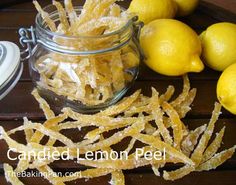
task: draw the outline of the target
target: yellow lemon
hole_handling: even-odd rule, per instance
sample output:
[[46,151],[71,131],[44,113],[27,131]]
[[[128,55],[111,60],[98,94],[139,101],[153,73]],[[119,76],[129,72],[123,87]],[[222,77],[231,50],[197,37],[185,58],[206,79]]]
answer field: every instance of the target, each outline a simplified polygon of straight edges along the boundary
[[177,76],[182,75],[189,72],[199,72],[204,69],[204,65],[200,59],[201,51],[201,44],[200,40],[198,36],[190,27],[183,23],[179,21],[171,19],[160,19],[151,22],[142,29],[140,37],[140,43],[146,57],[145,62],[150,68],[159,73],[170,76]]
[[220,102],[227,110],[236,115],[236,63],[228,67],[222,74],[218,82],[217,87],[217,95],[218,99]]
[[173,18],[175,15],[177,10],[177,6],[175,2],[172,0],[133,0],[130,5],[128,11],[138,15],[139,16],[139,20],[144,22],[146,24],[152,21],[153,20],[163,18]]
[[232,64],[236,62],[236,24],[228,23],[218,23],[208,27],[206,31],[202,33],[200,37],[202,41],[202,45],[203,51],[202,55],[204,60],[207,65],[215,70],[220,71],[222,71]]
[[174,0],[177,4],[178,8],[177,15],[180,16],[185,16],[191,14],[195,9],[198,6],[199,0]]

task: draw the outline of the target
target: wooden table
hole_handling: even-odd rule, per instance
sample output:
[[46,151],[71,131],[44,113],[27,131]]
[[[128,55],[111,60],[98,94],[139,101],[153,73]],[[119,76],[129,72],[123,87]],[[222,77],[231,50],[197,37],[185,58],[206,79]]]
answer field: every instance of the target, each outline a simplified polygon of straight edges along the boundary
[[[22,117],[27,116],[28,118],[39,122],[45,119],[42,112],[39,108],[38,105],[31,95],[33,87],[28,71],[27,63],[25,65],[24,71],[20,81],[14,89],[4,100],[0,101],[0,124],[7,130],[13,128],[22,124]],[[139,169],[125,172],[126,180],[126,185],[137,185],[141,184],[146,185],[160,184],[165,185],[175,184],[182,185],[196,184],[203,185],[231,185],[236,184],[236,154],[234,157],[226,162],[226,163],[214,171],[197,173],[193,173],[186,177],[173,183],[165,181],[161,178],[155,176],[149,167]],[[207,68],[200,74],[190,74],[191,84],[198,89],[198,93],[193,105],[193,110],[189,113],[184,121],[188,124],[190,128],[195,128],[200,125],[207,123],[211,115],[216,97],[216,83],[220,73],[214,71]],[[180,19],[187,23],[199,33],[205,29],[211,24],[222,21],[236,21],[236,0],[203,0],[194,14],[185,18]],[[34,23],[34,19],[36,12],[31,2],[16,1],[12,0],[0,10],[0,40],[6,40],[18,43],[18,37],[17,30],[21,27],[28,27]],[[142,64],[139,78],[129,93],[133,93],[135,89],[143,88],[144,94],[150,94],[150,87],[154,85],[160,92],[164,92],[168,85],[173,84],[179,93],[182,87],[182,80],[179,78],[172,78],[159,75],[155,73]],[[236,117],[224,110],[219,121],[218,120],[216,131],[224,125],[227,126],[223,147],[228,148],[236,144]],[[9,162],[6,155],[7,147],[4,141],[0,141],[0,184],[3,185],[7,184],[3,175],[2,162]],[[71,171],[78,170],[78,167],[71,163],[63,162],[59,162],[52,165],[52,169],[60,171]],[[108,184],[110,176],[96,178],[85,182],[85,180],[76,181],[76,183],[89,185],[102,184]],[[23,178],[22,181],[26,184],[34,185],[39,184],[48,184],[47,181],[41,178]],[[23,140],[20,136],[16,135],[13,137],[19,141]],[[40,2],[45,5],[51,2],[48,0]],[[127,7],[128,1],[121,3]],[[10,162],[14,167],[17,163]],[[74,181],[68,184],[75,184]]]

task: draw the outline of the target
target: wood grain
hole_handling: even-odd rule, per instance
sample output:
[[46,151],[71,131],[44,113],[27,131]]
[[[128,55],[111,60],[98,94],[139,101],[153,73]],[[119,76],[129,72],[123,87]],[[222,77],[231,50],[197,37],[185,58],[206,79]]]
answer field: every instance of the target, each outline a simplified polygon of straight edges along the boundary
[[236,1],[234,0],[205,0],[201,2],[206,2],[213,5],[220,7],[223,9],[228,10],[226,11],[231,12],[235,14],[236,10]]
[[[43,113],[39,109],[37,103],[31,95],[31,91],[33,90],[33,84],[30,82],[21,82],[17,84],[14,90],[7,95],[0,103],[0,120],[19,119],[25,116],[34,119],[40,119],[44,117]],[[197,88],[198,92],[195,100],[193,104],[193,110],[187,115],[190,117],[194,117],[198,118],[205,117],[210,117],[215,101],[217,101],[216,96],[216,81],[192,81],[192,87]],[[168,85],[174,85],[176,88],[176,96],[181,92],[182,88],[182,80],[160,80],[158,81],[137,81],[128,92],[128,95],[132,93],[138,89],[142,89],[143,94],[150,95],[151,91],[150,88],[155,86],[160,93],[164,93]],[[224,110],[222,117],[233,117],[230,113]]]
[[202,1],[200,4],[199,9],[200,9],[206,14],[211,17],[219,20],[222,22],[229,22],[236,23],[236,13],[235,15],[236,9],[236,1],[228,1],[230,0],[224,1],[220,0],[216,0],[213,4],[211,1],[212,0],[208,0],[206,1]]
[[[156,177],[155,175],[147,173],[143,174],[135,173],[125,173],[125,177],[126,183],[128,185],[141,185],[139,184],[146,185],[160,185],[177,185],[175,184],[182,185],[190,185],[188,184],[197,185],[234,185],[231,183],[235,181],[236,171],[214,171],[212,172],[193,173],[188,176],[187,177],[177,181],[173,182],[169,181],[165,181],[159,177]],[[110,175],[106,176],[92,179],[83,179],[66,183],[68,185],[73,185],[78,184],[83,185],[108,185],[110,180]],[[33,185],[50,185],[50,183],[46,180],[42,178],[33,178],[27,177],[25,178],[21,178],[22,182],[28,185],[28,184]],[[9,185],[3,176],[0,176],[0,179],[1,185]]]

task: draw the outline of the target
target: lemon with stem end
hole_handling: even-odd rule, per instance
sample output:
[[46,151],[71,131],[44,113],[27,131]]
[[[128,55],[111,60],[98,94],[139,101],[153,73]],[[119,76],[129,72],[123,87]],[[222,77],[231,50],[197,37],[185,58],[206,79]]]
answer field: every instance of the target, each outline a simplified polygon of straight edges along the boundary
[[223,106],[223,107],[232,113],[236,115],[236,63],[231,65],[222,73],[222,74],[218,81],[217,86],[217,97],[220,102]]
[[164,75],[173,76],[179,76],[189,72],[201,72],[204,68],[203,62],[201,61],[200,57],[202,49],[200,40],[198,36],[190,27],[183,23],[179,21],[171,19],[159,19],[152,22],[144,26],[141,32],[140,39],[140,43],[144,53],[146,59],[144,61],[150,68],[159,73]]
[[176,3],[172,0],[132,0],[132,1],[128,9],[128,11],[137,15],[138,15],[140,21],[144,22],[146,24],[156,19],[167,18],[171,18],[175,17],[176,11],[177,11],[177,7]]

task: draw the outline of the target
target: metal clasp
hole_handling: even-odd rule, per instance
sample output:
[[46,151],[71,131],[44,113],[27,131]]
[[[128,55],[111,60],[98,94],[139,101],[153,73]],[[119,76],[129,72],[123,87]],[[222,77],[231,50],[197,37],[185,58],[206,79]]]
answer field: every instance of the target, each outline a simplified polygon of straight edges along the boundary
[[20,28],[18,32],[20,36],[20,37],[19,41],[22,47],[23,47],[21,51],[21,61],[23,61],[27,60],[31,57],[32,51],[32,46],[36,45],[37,43],[37,39],[35,34],[35,30],[33,26],[29,27],[31,28]]
[[141,32],[142,27],[143,29],[144,23],[140,21],[138,21],[138,16],[136,16],[132,18],[134,30],[134,34],[133,39],[138,48],[139,51],[141,56],[140,55],[141,59],[141,60],[145,59],[145,56],[143,51],[140,45],[139,40]]
[[136,16],[132,18],[133,23],[134,27],[134,34],[136,35],[134,35],[137,40],[139,40],[140,34],[141,34],[141,30],[144,25],[144,23],[140,21],[138,21],[138,16]]

